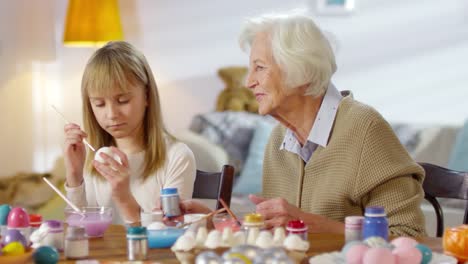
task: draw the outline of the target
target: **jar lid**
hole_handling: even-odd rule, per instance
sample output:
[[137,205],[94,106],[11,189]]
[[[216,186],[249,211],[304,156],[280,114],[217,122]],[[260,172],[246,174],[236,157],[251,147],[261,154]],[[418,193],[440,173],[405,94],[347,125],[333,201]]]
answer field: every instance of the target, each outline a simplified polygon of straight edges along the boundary
[[42,221],[42,216],[39,214],[29,214],[30,224],[30,226],[35,227],[39,227]]
[[128,227],[127,230],[127,235],[144,235],[142,234],[146,235],[146,227],[139,226],[135,226],[133,227]]
[[345,224],[358,225],[362,225],[364,218],[363,216],[347,216],[345,219]]
[[178,189],[176,188],[163,188],[161,191],[161,195],[171,195],[176,194],[178,193]]
[[263,216],[261,214],[255,213],[249,213],[244,215],[244,223],[253,224],[263,224]]
[[374,217],[380,217],[385,216],[385,212],[384,207],[380,206],[370,206],[365,208],[365,216]]
[[287,225],[287,228],[298,229],[303,229],[307,227],[303,221],[301,220],[290,220]]
[[85,234],[85,229],[84,227],[76,226],[68,226],[67,231],[67,238],[74,238],[85,237],[86,233]]
[[63,226],[61,221],[57,220],[48,220],[43,223],[48,226],[51,229],[56,229],[58,230],[63,229]]

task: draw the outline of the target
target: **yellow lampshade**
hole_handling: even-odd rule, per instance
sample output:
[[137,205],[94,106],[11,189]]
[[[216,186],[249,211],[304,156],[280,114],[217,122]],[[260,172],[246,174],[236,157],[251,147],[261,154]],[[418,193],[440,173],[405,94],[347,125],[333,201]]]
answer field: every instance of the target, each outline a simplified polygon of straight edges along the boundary
[[64,36],[64,44],[67,46],[101,46],[112,40],[123,40],[123,34],[120,20],[118,4],[117,0],[69,0]]

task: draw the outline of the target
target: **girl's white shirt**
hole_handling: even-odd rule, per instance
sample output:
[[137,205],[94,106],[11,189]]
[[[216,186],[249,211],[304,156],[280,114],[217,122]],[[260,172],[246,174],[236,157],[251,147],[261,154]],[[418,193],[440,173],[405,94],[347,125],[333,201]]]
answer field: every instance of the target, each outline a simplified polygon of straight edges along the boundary
[[[163,188],[177,188],[181,199],[188,199],[192,198],[196,169],[195,159],[193,153],[188,146],[180,142],[169,143],[167,140],[167,155],[165,164],[152,175],[142,182],[142,175],[145,153],[144,151],[135,154],[127,155],[129,163],[130,177],[130,187],[132,194],[144,212],[151,212],[155,207],[157,202],[160,198],[160,190]],[[114,216],[112,221],[116,224],[123,224],[124,220],[118,216],[119,212],[111,197],[111,187],[108,181],[95,176],[84,174],[84,183],[77,187],[70,188],[65,184],[66,193],[68,198],[79,207],[84,206],[105,206],[112,207]]]

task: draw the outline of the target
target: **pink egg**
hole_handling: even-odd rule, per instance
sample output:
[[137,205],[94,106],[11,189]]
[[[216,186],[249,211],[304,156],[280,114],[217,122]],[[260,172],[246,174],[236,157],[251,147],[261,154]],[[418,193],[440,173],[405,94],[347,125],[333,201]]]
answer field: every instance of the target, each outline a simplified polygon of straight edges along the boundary
[[422,257],[421,251],[414,247],[398,247],[393,250],[393,254],[397,257],[398,264],[408,264],[421,263]]
[[345,256],[347,264],[361,264],[364,255],[369,248],[369,247],[363,244],[358,244],[354,245],[348,249]]
[[407,237],[400,237],[393,239],[391,242],[391,244],[395,246],[395,248],[396,248],[405,247],[403,248],[411,247],[415,247],[418,243],[417,241],[411,238]]
[[16,208],[12,208],[8,215],[8,220],[7,224],[9,228],[21,228],[28,227],[30,226],[29,217],[29,216],[25,209],[18,207],[14,207]]
[[363,258],[363,264],[377,264],[375,263],[384,264],[396,264],[397,262],[396,258],[389,249],[380,247],[376,247],[374,248],[370,248],[365,254]]

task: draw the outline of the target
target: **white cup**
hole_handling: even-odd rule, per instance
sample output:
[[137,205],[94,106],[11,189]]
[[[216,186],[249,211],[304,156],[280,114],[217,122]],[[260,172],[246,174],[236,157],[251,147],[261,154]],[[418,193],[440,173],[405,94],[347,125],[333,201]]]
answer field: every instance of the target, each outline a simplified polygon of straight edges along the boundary
[[150,224],[154,222],[161,222],[163,219],[163,212],[161,211],[143,212],[143,210],[140,214],[141,224],[142,226],[146,227]]

